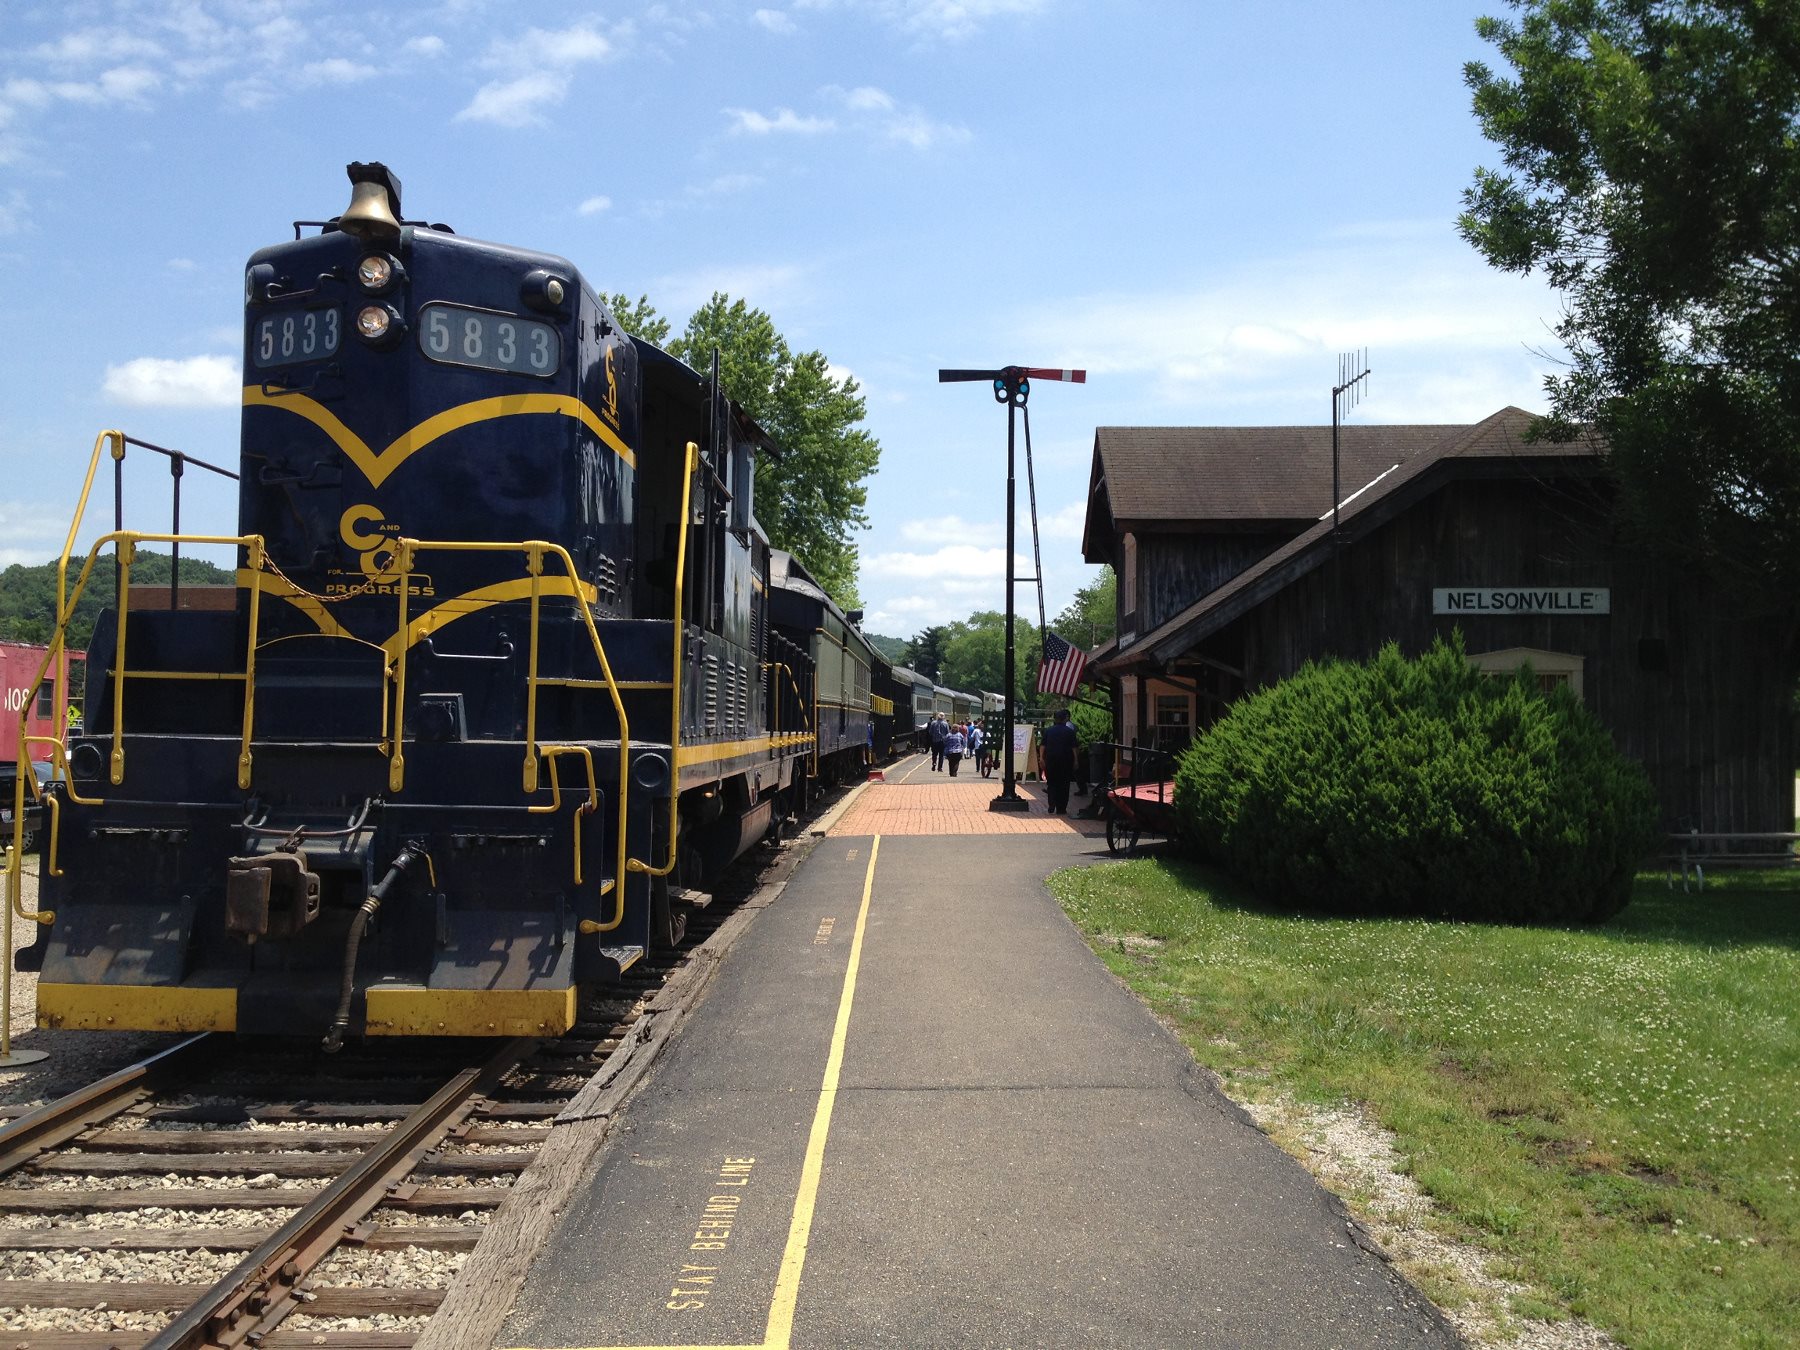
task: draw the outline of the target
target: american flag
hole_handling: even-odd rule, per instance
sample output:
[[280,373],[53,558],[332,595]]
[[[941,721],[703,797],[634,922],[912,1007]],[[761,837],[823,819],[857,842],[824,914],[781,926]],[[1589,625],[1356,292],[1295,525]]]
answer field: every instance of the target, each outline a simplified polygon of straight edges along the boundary
[[1087,653],[1047,629],[1044,635],[1042,661],[1039,669],[1037,685],[1038,692],[1071,697],[1077,693],[1087,660]]

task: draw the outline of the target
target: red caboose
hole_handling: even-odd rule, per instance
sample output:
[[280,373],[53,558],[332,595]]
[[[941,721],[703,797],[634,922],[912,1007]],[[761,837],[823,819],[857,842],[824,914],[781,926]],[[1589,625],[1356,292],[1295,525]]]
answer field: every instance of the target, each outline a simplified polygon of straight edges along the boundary
[[[44,670],[48,648],[41,644],[0,641],[0,708],[4,714],[4,734],[0,736],[0,762],[14,762],[18,756],[18,718],[26,712],[26,736],[63,737],[69,724],[70,678],[71,669],[79,680],[85,660],[85,652],[63,652],[61,659],[63,679],[58,683],[55,670]],[[32,745],[29,759],[48,760],[47,746]],[[42,669],[45,681],[34,692],[32,687]]]

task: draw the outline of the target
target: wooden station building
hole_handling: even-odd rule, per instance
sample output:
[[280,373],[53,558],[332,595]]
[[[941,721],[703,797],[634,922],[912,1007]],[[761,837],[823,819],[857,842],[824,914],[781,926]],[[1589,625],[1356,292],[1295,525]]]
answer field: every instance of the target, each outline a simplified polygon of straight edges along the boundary
[[1473,663],[1502,675],[1528,662],[1540,682],[1568,684],[1655,782],[1668,830],[1781,831],[1793,829],[1795,651],[1788,624],[1738,616],[1704,581],[1628,551],[1616,536],[1603,460],[1592,445],[1529,444],[1531,415],[1511,406],[1474,425],[1347,426],[1340,429],[1340,500],[1333,528],[1331,427],[1102,427],[1096,431],[1083,548],[1087,562],[1112,564],[1118,576],[1118,639],[1095,654],[1089,672],[1112,681],[1119,738],[1178,747],[1246,691],[1277,682],[1313,659],[1369,657],[1390,640],[1413,656],[1457,628]]

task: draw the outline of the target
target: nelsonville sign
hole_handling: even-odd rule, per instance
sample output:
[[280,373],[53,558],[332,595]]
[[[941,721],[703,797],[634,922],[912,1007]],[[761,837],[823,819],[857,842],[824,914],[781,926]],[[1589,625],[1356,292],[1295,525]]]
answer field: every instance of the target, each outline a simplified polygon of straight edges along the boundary
[[1464,588],[1433,588],[1432,597],[1433,615],[1510,615],[1589,616],[1610,614],[1610,589],[1586,587],[1544,588],[1512,587],[1468,587]]

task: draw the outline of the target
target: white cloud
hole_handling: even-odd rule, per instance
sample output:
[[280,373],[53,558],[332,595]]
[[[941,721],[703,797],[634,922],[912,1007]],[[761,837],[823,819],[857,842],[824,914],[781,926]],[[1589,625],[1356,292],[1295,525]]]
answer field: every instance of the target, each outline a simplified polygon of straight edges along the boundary
[[156,60],[164,55],[164,49],[152,39],[114,29],[87,29],[66,34],[54,42],[39,45],[32,54],[36,59],[61,67],[79,67],[134,60]]
[[[948,592],[975,592],[1003,588],[1005,551],[1003,547],[961,542],[944,544],[930,552],[895,551],[872,554],[865,561],[864,575],[881,578],[884,582],[899,583],[927,581]],[[1029,557],[1015,557],[1015,574],[1030,574]],[[950,531],[939,531],[940,540]]]
[[301,67],[302,82],[314,84],[342,84],[355,83],[374,77],[380,73],[376,67],[342,58],[333,58],[322,61],[309,63]]
[[486,121],[509,129],[542,123],[541,109],[562,104],[573,81],[573,72],[580,66],[611,59],[618,53],[612,41],[586,23],[559,30],[529,29],[517,38],[495,41],[481,64],[509,76],[486,83],[454,119],[460,121]]
[[971,522],[954,514],[908,520],[901,523],[898,532],[903,542],[919,544],[941,544],[947,537],[962,540],[976,539],[983,549],[998,550],[1003,536],[1003,524],[997,521]]
[[540,107],[562,103],[570,82],[568,75],[559,72],[543,71],[506,81],[491,82],[478,90],[472,101],[455,115],[456,121],[484,121],[508,128],[518,128],[542,122]]
[[191,259],[183,257],[170,258],[165,265],[169,270],[181,273],[196,273],[199,269],[199,264]]
[[605,60],[615,54],[613,44],[589,24],[583,23],[559,30],[532,28],[516,38],[492,42],[484,64],[494,69],[522,73],[546,68],[568,70],[580,65]]
[[583,216],[591,216],[604,213],[611,209],[613,203],[610,197],[603,195],[595,195],[587,198],[580,203],[577,209],[578,213]]
[[768,9],[757,9],[752,16],[752,21],[772,33],[781,34],[790,34],[796,31],[796,26],[790,16],[783,11]]
[[848,89],[831,84],[820,91],[822,96],[842,106],[855,120],[859,127],[885,139],[923,150],[940,143],[960,143],[971,139],[970,132],[965,128],[937,121],[916,107],[902,107],[894,97],[880,88],[866,85]]
[[716,291],[745,300],[771,314],[803,293],[808,274],[798,266],[781,264],[733,267],[722,265],[691,273],[665,277],[654,288],[659,297],[667,297],[666,312],[691,311],[703,305]]
[[423,35],[408,40],[402,47],[405,54],[432,59],[445,55],[448,49],[445,40],[435,35]]
[[0,237],[22,232],[28,228],[28,206],[26,194],[20,188],[9,189],[0,200]]
[[0,539],[7,541],[0,545],[0,568],[15,564],[37,565],[56,557],[66,536],[69,510],[67,504],[54,507],[45,504],[0,500]]
[[161,85],[161,77],[150,69],[138,66],[120,66],[102,72],[92,80],[45,81],[29,78],[11,78],[0,89],[0,99],[20,107],[42,110],[57,102],[73,103],[94,106],[119,103],[142,104],[146,95]]
[[882,130],[887,138],[922,151],[940,143],[963,143],[971,140],[971,134],[966,128],[933,120],[918,112],[911,112],[889,119]]
[[1046,9],[1049,0],[866,0],[867,7],[903,31],[946,40],[960,40],[979,34],[991,19],[1036,15]]
[[891,95],[878,88],[867,86],[846,90],[833,86],[827,88],[826,92],[839,97],[846,107],[858,112],[875,111],[891,111],[896,105]]
[[732,122],[731,130],[735,133],[756,135],[779,134],[817,134],[835,130],[835,123],[829,118],[803,117],[788,108],[779,108],[772,117],[752,110],[727,108],[723,110]]
[[183,359],[137,358],[106,369],[103,388],[106,396],[127,406],[198,408],[235,407],[241,402],[241,378],[237,361],[223,356],[202,356]]
[[1046,539],[1080,541],[1084,531],[1087,511],[1086,502],[1078,500],[1048,514],[1041,514],[1039,523],[1041,536]]
[[692,184],[685,188],[679,198],[654,200],[643,203],[640,208],[642,214],[651,218],[659,217],[672,210],[686,206],[704,206],[717,199],[744,192],[764,181],[756,175],[741,173],[729,173],[720,175],[701,183]]
[[1335,235],[1327,248],[1230,264],[1215,260],[1220,279],[1203,286],[1172,284],[1162,289],[1082,296],[1052,296],[1013,317],[1001,340],[1036,347],[1045,331],[1067,334],[1055,359],[1088,369],[1097,383],[1111,376],[1147,379],[1149,396],[1169,407],[1145,409],[1145,422],[1192,415],[1173,408],[1197,408],[1199,421],[1231,421],[1238,408],[1263,421],[1271,408],[1309,403],[1329,414],[1328,391],[1338,352],[1367,347],[1376,380],[1360,416],[1373,421],[1473,420],[1511,401],[1531,408],[1539,402],[1544,363],[1530,348],[1553,349],[1557,299],[1541,280],[1496,273],[1440,225],[1434,240],[1388,229],[1355,237]]

